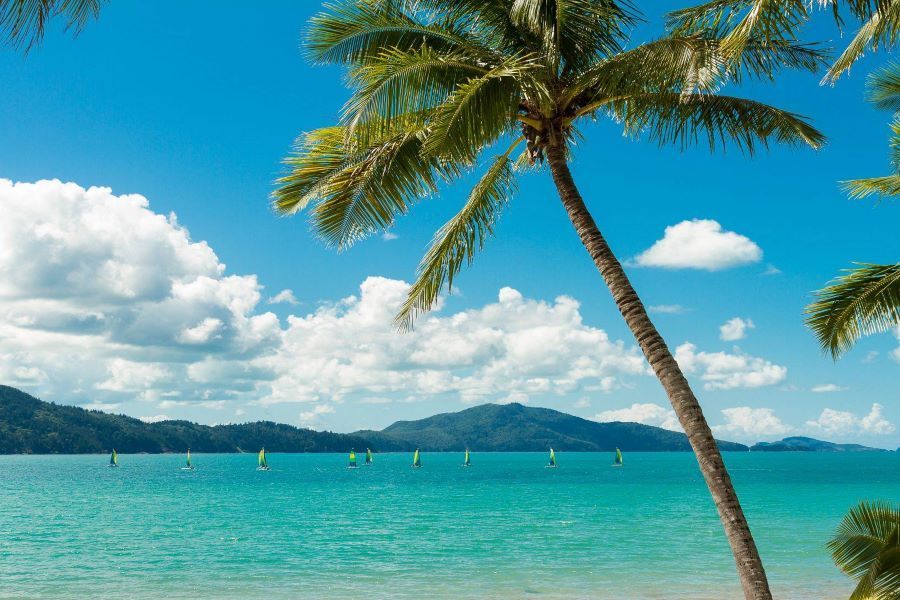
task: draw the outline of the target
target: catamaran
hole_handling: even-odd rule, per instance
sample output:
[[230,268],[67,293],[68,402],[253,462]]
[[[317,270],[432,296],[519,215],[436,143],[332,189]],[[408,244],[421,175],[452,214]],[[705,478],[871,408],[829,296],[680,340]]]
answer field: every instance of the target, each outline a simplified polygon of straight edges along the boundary
[[186,459],[186,465],[181,469],[184,470],[193,470],[194,468],[192,464],[190,449],[188,447]]
[[113,449],[110,458],[109,467],[118,467],[118,457],[117,453],[115,449]]
[[349,456],[349,463],[348,468],[351,469],[356,469],[357,467],[357,461],[355,451],[354,449],[351,449]]
[[618,446],[615,451],[615,456],[614,460],[613,467],[623,467],[623,456]]
[[413,468],[420,468],[421,466],[420,453],[418,447],[415,451],[413,459]]
[[371,450],[367,447],[365,461],[364,465],[372,465],[373,463],[373,456]]
[[548,465],[545,466],[548,468],[556,468],[557,464],[554,450],[550,447],[549,456],[549,461]]
[[264,471],[269,471],[270,469],[267,463],[266,453],[264,448],[262,448],[259,453],[258,458],[258,466],[257,470]]
[[468,448],[466,448],[465,453],[463,466],[465,467],[469,467],[471,466],[470,461],[470,453]]

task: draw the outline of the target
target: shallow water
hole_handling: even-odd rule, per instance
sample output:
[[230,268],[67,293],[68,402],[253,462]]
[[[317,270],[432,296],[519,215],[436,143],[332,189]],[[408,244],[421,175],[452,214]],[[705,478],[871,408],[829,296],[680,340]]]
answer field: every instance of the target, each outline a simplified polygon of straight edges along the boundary
[[[411,454],[378,454],[374,466],[347,470],[345,455],[269,455],[272,472],[256,472],[256,455],[194,455],[196,471],[181,471],[182,456],[120,455],[120,469],[106,468],[107,456],[0,456],[0,598],[275,598],[461,598],[723,599],[741,598],[732,560],[713,506],[691,453],[628,453],[625,468],[610,468],[611,454],[559,453],[559,469],[545,469],[546,455],[522,453],[472,454],[473,467],[461,468],[462,454],[423,454],[423,469],[410,469]],[[900,500],[900,454],[731,454],[725,456],[760,548],[777,598],[820,600],[847,598],[853,586],[831,563],[824,545],[848,507],[863,499]]]

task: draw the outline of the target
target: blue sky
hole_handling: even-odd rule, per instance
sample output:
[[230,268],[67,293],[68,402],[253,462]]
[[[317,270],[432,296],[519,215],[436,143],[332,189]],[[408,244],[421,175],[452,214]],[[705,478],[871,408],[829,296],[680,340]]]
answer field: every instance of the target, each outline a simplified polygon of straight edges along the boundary
[[[568,222],[546,173],[527,174],[487,249],[459,280],[459,293],[447,299],[432,327],[398,343],[387,327],[362,321],[367,307],[386,308],[401,293],[434,231],[458,208],[468,189],[461,183],[426,201],[390,231],[397,239],[372,238],[339,255],[311,237],[305,218],[276,218],[267,206],[272,183],[296,134],[332,123],[347,95],[339,69],[309,66],[300,50],[301,33],[318,2],[206,3],[113,1],[77,40],[52,30],[41,47],[24,57],[5,47],[0,52],[0,178],[24,184],[56,179],[78,185],[0,186],[0,208],[13,217],[0,227],[1,243],[22,255],[1,263],[0,311],[10,315],[0,337],[0,373],[6,381],[57,402],[91,406],[148,418],[189,418],[211,423],[263,418],[344,431],[463,408],[474,402],[520,400],[593,418],[626,418],[670,425],[666,399],[657,382],[632,363],[635,344]],[[797,433],[897,447],[899,340],[891,333],[867,338],[837,364],[822,355],[801,317],[811,293],[852,261],[896,262],[898,205],[847,201],[836,181],[887,172],[888,116],[864,102],[864,75],[888,59],[878,55],[865,59],[834,87],[820,86],[814,75],[786,73],[776,83],[730,88],[730,93],[759,99],[808,116],[829,138],[822,151],[776,147],[749,159],[733,149],[715,156],[704,150],[682,152],[624,138],[615,123],[597,122],[575,153],[574,175],[594,215],[648,306],[679,305],[685,310],[652,315],[673,350],[678,348],[709,419],[721,436],[746,441]],[[636,258],[678,224],[690,235],[692,219],[714,221],[761,251],[741,264],[718,270],[638,266]],[[172,299],[170,281],[202,274],[218,291]],[[463,353],[455,363],[422,358],[425,331]],[[660,34],[663,11],[681,4],[643,3],[649,21],[634,36],[639,41]],[[806,38],[842,48],[843,41],[825,14],[806,29]],[[141,281],[140,289],[105,296],[90,286],[104,278]],[[553,364],[536,367],[541,355],[511,353],[531,343],[561,349]],[[720,326],[735,318],[753,322],[739,339],[721,333]],[[122,216],[109,208],[131,193],[147,198],[147,207],[134,199]],[[345,355],[309,331],[327,331],[352,353]],[[572,363],[590,362],[593,376],[573,376]],[[462,334],[452,322],[460,312],[474,325]],[[297,303],[266,301],[289,288]],[[48,230],[67,230],[51,245],[41,243]],[[163,332],[174,322],[179,327],[168,345]],[[538,328],[545,319],[557,325],[550,334]],[[178,215],[163,224],[152,215]],[[480,344],[506,349],[486,354]],[[159,276],[162,288],[142,284]],[[110,192],[86,192],[92,186],[108,187]],[[186,229],[191,239],[172,240]],[[70,273],[84,273],[74,286]]]

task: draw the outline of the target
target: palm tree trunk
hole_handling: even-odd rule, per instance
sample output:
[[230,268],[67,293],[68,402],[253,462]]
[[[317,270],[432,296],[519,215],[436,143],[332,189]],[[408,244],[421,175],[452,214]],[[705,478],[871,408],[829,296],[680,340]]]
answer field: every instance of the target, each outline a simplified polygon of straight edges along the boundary
[[663,339],[649,318],[643,305],[622,267],[597,227],[576,186],[568,167],[565,146],[561,143],[547,147],[547,156],[552,175],[562,202],[575,229],[605,281],[621,313],[666,392],[697,458],[700,468],[714,501],[735,559],[745,598],[749,600],[771,600],[772,598],[763,565],[717,444],[703,414],[700,406],[686,379]]

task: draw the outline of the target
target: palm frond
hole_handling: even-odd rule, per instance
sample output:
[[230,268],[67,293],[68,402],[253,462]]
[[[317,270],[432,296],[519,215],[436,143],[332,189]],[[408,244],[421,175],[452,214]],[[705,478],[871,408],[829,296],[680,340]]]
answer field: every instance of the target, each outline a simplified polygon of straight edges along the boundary
[[843,74],[870,48],[876,52],[880,47],[894,44],[900,34],[900,2],[887,2],[878,10],[873,11],[868,19],[860,28],[854,37],[826,74],[823,82],[834,82]]
[[92,19],[97,19],[102,8],[109,0],[0,0],[0,34],[5,38],[5,42],[14,48],[24,50],[26,53],[41,41],[48,23],[55,18],[64,20],[66,30],[72,30],[77,36]]
[[841,522],[835,535],[827,544],[834,561],[843,572],[858,580],[858,584],[850,600],[900,600],[900,508],[884,502],[863,502],[851,509]]
[[311,219],[318,236],[328,244],[343,250],[370,234],[389,228],[397,214],[404,214],[411,204],[435,191],[437,177],[451,177],[457,175],[456,166],[422,156],[422,146],[427,136],[427,128],[415,118],[410,118],[403,128],[404,119],[396,119],[397,128],[381,139],[369,141],[369,145],[358,148],[343,127],[327,128],[302,139],[294,155],[287,160],[290,172],[279,180],[273,203],[276,210],[282,214],[292,214],[312,204]]
[[440,105],[462,83],[474,77],[486,74],[490,69],[478,61],[461,53],[436,51],[428,47],[408,51],[389,49],[351,71],[350,78],[354,91],[344,110],[342,121],[348,125],[348,133],[354,133],[358,125],[362,123],[375,128],[375,134],[390,126],[394,118],[411,110],[426,111]]
[[691,34],[682,36],[674,35],[641,45],[601,61],[584,70],[567,86],[565,97],[572,98],[581,95],[589,103],[594,96],[646,92],[715,91],[729,81],[739,83],[744,77],[773,79],[776,72],[784,68],[804,70],[815,72],[826,60],[825,54],[814,46],[787,42],[762,43],[752,40],[736,60],[730,60],[722,50],[720,39],[703,34]]
[[515,178],[511,163],[510,155],[520,139],[503,154],[496,158],[491,166],[473,189],[466,203],[460,211],[436,233],[432,245],[420,263],[417,279],[409,291],[407,298],[395,319],[395,324],[402,329],[409,329],[417,315],[429,311],[445,286],[452,289],[453,280],[464,264],[471,264],[477,251],[481,250],[487,238],[491,236],[501,212],[515,191]]
[[851,198],[857,199],[861,199],[872,196],[878,196],[892,198],[896,198],[900,193],[900,175],[895,174],[885,176],[851,180],[842,182],[843,187],[847,191]]
[[867,83],[868,87],[868,100],[876,105],[877,109],[888,110],[895,112],[900,111],[900,63],[894,62],[887,66],[869,75]]
[[430,120],[432,131],[425,143],[424,149],[427,154],[468,164],[472,163],[482,149],[495,141],[504,133],[511,131],[516,121],[516,114],[521,101],[523,85],[529,85],[533,90],[539,88],[541,84],[528,78],[529,71],[540,67],[529,58],[516,56],[508,58],[504,63],[479,77],[473,78],[458,86],[446,101],[435,109]]
[[806,307],[806,323],[813,331],[824,350],[830,352],[835,359],[850,349],[861,336],[882,332],[900,325],[900,263],[893,265],[860,264],[834,280],[826,287],[816,292],[817,300]]
[[[723,35],[723,49],[732,57],[738,56],[753,39],[766,43],[792,41],[797,40],[799,28],[808,20],[810,3],[808,0],[713,0],[700,5],[671,12],[667,17],[667,25],[674,34],[685,34],[706,31]],[[818,0],[820,5],[830,4],[830,0]]]
[[316,63],[360,63],[371,57],[379,57],[386,49],[415,50],[426,46],[440,51],[465,51],[472,55],[497,56],[493,51],[478,44],[475,38],[467,35],[448,22],[423,23],[403,11],[403,3],[387,2],[371,2],[367,0],[347,0],[339,4],[326,5],[326,11],[311,18],[306,38],[306,46],[311,60]]
[[625,96],[602,100],[582,110],[604,109],[624,125],[626,133],[635,136],[644,135],[661,145],[676,145],[683,149],[705,140],[711,151],[732,144],[748,154],[754,153],[758,144],[766,148],[771,141],[789,145],[807,145],[817,149],[824,144],[825,137],[801,116],[754,101],[726,96],[706,94],[651,93]]

